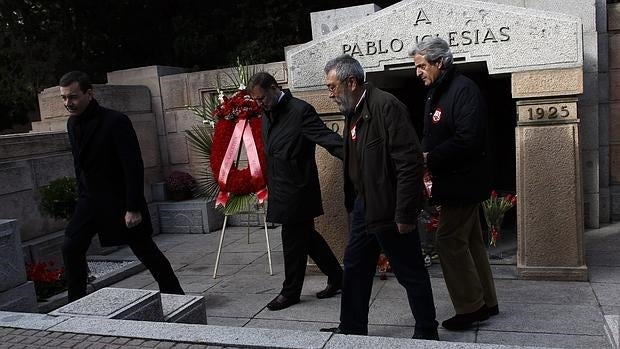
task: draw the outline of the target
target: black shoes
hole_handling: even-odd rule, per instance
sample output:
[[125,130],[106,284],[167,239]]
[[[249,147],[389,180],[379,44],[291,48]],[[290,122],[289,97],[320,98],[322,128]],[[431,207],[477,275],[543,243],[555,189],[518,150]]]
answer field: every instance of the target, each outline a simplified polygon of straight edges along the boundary
[[338,327],[328,328],[324,328],[320,329],[320,332],[331,332],[335,334],[356,335],[360,335],[365,336],[367,335],[367,331],[363,332],[359,331],[349,331],[344,329],[339,325]]
[[457,330],[462,330],[466,329],[470,327],[476,322],[483,321],[488,319],[490,315],[489,309],[485,304],[481,308],[473,312],[464,314],[458,314],[453,317],[442,322],[442,326],[448,330],[456,331]]
[[342,287],[342,283],[334,284],[330,284],[328,283],[325,289],[317,293],[316,292],[316,297],[320,299],[329,298],[334,296],[340,292]]
[[266,305],[269,310],[275,311],[284,309],[289,307],[300,302],[300,298],[291,299],[284,296],[280,294],[270,302]]
[[488,312],[490,316],[494,316],[499,314],[499,312],[498,305],[496,305],[492,307],[488,307]]

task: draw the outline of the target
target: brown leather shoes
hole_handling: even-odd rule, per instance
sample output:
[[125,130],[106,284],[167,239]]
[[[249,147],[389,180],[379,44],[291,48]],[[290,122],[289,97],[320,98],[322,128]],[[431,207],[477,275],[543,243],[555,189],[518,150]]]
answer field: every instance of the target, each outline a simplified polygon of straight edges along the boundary
[[292,299],[288,298],[280,294],[267,304],[267,308],[272,311],[282,310],[283,309],[287,308],[292,305],[296,304],[300,302],[300,298]]
[[341,288],[341,283],[339,284],[330,284],[328,283],[325,289],[316,293],[316,297],[320,299],[329,298],[334,296],[340,292],[342,287]]

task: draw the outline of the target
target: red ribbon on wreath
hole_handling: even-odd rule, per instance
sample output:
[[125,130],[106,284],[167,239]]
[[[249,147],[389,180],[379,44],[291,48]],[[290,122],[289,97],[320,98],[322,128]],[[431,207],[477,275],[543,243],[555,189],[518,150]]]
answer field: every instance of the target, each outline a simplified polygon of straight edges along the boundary
[[[221,117],[215,126],[210,160],[213,173],[218,183],[220,190],[217,197],[215,205],[226,205],[231,195],[244,195],[255,193],[261,205],[267,198],[265,158],[262,139],[260,110],[256,103],[242,90],[231,98],[225,98],[214,115]],[[237,168],[235,160],[239,153],[242,141],[245,145],[248,161],[248,166],[242,169]]]

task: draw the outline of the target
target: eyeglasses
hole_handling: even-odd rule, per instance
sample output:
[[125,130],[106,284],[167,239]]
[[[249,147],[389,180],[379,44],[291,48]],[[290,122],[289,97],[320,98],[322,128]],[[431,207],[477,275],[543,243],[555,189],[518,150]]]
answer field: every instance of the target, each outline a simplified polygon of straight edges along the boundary
[[334,85],[328,85],[326,86],[328,91],[330,94],[334,94],[338,87],[345,81],[350,77],[352,76],[350,75],[346,77],[340,80],[339,79],[339,83]]

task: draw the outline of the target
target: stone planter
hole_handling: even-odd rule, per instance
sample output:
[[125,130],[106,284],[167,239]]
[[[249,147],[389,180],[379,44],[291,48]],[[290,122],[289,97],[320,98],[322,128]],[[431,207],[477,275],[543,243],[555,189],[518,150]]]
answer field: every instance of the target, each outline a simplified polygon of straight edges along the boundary
[[223,215],[214,208],[213,202],[207,202],[202,199],[194,199],[190,200],[176,202],[170,201],[157,203],[160,227],[160,233],[208,233],[215,230],[221,229],[223,222]]

